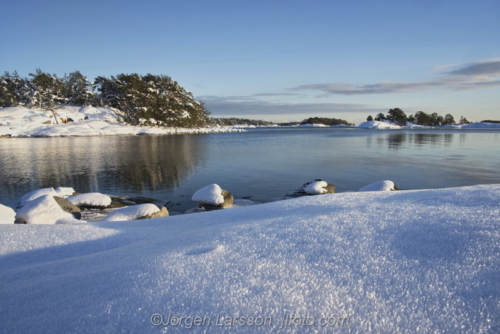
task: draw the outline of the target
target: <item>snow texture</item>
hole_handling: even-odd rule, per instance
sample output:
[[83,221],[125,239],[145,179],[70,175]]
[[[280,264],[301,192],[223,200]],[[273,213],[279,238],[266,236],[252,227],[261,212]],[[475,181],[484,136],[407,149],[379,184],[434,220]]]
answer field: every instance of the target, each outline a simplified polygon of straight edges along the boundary
[[312,195],[322,194],[327,192],[328,191],[324,188],[328,186],[327,182],[323,181],[313,181],[313,182],[306,186],[304,190],[307,194]]
[[75,205],[80,206],[89,206],[104,207],[110,205],[112,200],[109,196],[98,193],[87,193],[71,196],[66,199]]
[[11,208],[0,204],[0,224],[13,224],[15,220],[15,215],[16,215],[15,211]]
[[[47,226],[33,225],[0,225],[0,320],[3,333],[357,333],[498,333],[500,329],[500,214],[500,184],[435,190],[330,194],[305,197],[247,207],[148,220]],[[262,317],[272,319],[264,325],[217,325],[218,315],[224,317]],[[154,326],[150,320],[167,322],[169,316],[208,317],[211,321],[189,327],[186,322]],[[282,318],[291,315],[313,319],[315,324],[282,325]],[[322,317],[336,321],[332,326],[321,326]]]
[[218,184],[212,184],[200,189],[194,193],[192,197],[192,201],[204,204],[216,205],[224,203],[224,199],[222,194],[222,190]]
[[[132,126],[122,122],[123,117],[123,113],[116,109],[104,107],[91,107],[63,106],[57,110],[59,124],[57,124],[51,111],[30,108],[18,107],[14,107],[0,108],[0,136],[25,137],[81,136],[124,135],[157,134],[200,133],[225,132],[238,132],[244,130],[227,127],[201,128],[197,129],[179,128],[162,128],[147,126]],[[71,118],[73,122],[62,123]]]
[[359,189],[360,192],[373,191],[391,191],[395,190],[395,186],[394,182],[387,180],[383,181],[381,181],[373,183]]
[[135,205],[127,207],[117,209],[108,214],[102,221],[125,221],[137,219],[146,216],[156,213],[161,210],[154,204],[138,204],[140,205]]
[[69,187],[59,187],[55,189],[59,197],[67,197],[72,195],[76,192],[75,191],[73,188]]
[[43,188],[41,189],[35,190],[26,194],[21,197],[21,205],[25,205],[27,202],[42,196],[44,195],[61,196],[52,188]]
[[54,200],[53,195],[50,194],[41,196],[29,201],[20,209],[15,216],[16,220],[30,224],[56,224],[77,223],[81,223],[86,221],[77,220],[69,213],[64,212],[56,201]]

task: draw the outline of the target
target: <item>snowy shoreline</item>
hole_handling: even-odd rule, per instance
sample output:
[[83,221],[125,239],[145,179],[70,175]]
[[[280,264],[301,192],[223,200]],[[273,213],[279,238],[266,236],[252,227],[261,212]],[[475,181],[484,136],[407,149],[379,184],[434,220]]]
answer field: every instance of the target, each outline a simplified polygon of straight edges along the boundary
[[59,117],[58,123],[62,118],[66,123],[55,124],[53,112],[49,111],[19,107],[0,108],[0,137],[14,138],[19,137],[70,137],[95,136],[151,135],[191,134],[208,133],[233,132],[241,132],[246,131],[240,128],[228,127],[184,128],[171,128],[148,126],[134,126],[121,122],[121,112],[113,108],[99,107],[78,107],[66,106],[57,110]]
[[[442,332],[495,332],[500,326],[500,283],[498,279],[500,243],[500,184],[445,189],[331,194],[306,197],[234,209],[135,221],[63,225],[0,225],[0,293],[2,297],[0,320],[4,331],[12,333],[66,332],[111,333],[125,331],[146,333],[169,332],[216,332],[224,328],[232,332],[327,333],[337,330],[353,333]],[[283,325],[283,319],[292,316],[315,318],[350,318],[344,328],[313,324]],[[217,326],[218,315],[229,317],[261,317],[272,320],[261,326],[236,323],[226,327]],[[188,328],[183,324],[166,323],[169,315],[180,317],[209,317],[211,321]],[[165,321],[157,324],[158,315]]]
[[[256,128],[256,126],[238,126],[195,128],[169,128],[149,126],[133,126],[122,122],[122,113],[116,109],[104,107],[90,107],[62,106],[57,112],[60,124],[56,124],[52,111],[19,107],[0,108],[0,138],[41,137],[70,137],[93,136],[156,135],[191,134],[231,132],[244,132],[249,128]],[[500,123],[476,123],[435,127],[423,126],[412,124],[402,127],[396,124],[388,122],[370,121],[354,126],[337,125],[330,128],[376,129],[380,130],[417,129],[500,129]],[[322,128],[329,127],[322,124],[304,124],[290,127],[311,128]],[[275,128],[280,126],[270,126]]]

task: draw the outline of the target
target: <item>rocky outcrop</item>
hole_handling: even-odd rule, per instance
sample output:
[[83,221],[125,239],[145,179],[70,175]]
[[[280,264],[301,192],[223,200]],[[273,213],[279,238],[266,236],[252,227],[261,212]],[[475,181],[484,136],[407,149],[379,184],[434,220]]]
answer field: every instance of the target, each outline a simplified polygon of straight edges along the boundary
[[81,219],[81,210],[80,208],[69,201],[61,197],[55,196],[53,196],[54,199],[64,212],[66,212],[72,214],[74,218],[79,219]]

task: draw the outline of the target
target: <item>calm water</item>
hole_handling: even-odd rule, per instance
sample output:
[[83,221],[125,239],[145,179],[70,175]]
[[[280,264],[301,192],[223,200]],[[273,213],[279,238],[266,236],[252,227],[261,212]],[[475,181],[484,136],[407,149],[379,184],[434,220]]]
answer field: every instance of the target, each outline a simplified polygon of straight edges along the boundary
[[310,180],[320,178],[336,185],[336,191],[356,190],[372,182],[389,179],[403,189],[418,189],[500,183],[500,131],[478,130],[375,130],[320,128],[265,128],[242,133],[154,136],[40,138],[17,138],[0,140],[0,203],[12,205],[25,193],[38,188],[64,186],[72,187],[79,192],[97,191],[108,194],[145,196],[172,202],[167,206],[172,210],[184,210],[193,205],[189,199],[195,191],[208,184],[216,183],[233,193],[237,198],[248,197],[257,202],[264,202],[293,190]]

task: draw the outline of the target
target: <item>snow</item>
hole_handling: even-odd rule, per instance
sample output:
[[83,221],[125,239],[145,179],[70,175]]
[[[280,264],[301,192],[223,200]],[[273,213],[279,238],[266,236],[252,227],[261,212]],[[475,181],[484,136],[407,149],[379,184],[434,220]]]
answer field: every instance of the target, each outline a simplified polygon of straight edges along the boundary
[[35,190],[26,194],[21,197],[21,205],[25,205],[27,202],[42,196],[45,195],[60,196],[58,192],[57,192],[52,188],[43,188],[41,189]]
[[299,127],[328,127],[327,125],[323,124],[300,124]]
[[398,125],[391,123],[384,122],[378,121],[367,121],[358,125],[359,128],[376,129],[401,129],[402,127]]
[[192,201],[198,202],[203,204],[218,205],[224,203],[224,198],[222,194],[222,190],[218,184],[212,184],[200,189],[194,193],[192,197]]
[[133,220],[156,213],[161,210],[155,205],[153,204],[138,204],[140,205],[135,205],[127,207],[117,209],[108,214],[102,221],[124,221]]
[[314,195],[326,193],[328,191],[324,188],[328,185],[327,182],[323,181],[315,181],[306,186],[304,190],[307,194]]
[[75,192],[75,190],[73,188],[69,187],[57,187],[55,190],[57,193],[59,197],[65,197],[73,195]]
[[110,205],[112,200],[109,196],[98,193],[87,193],[71,196],[66,199],[75,205],[80,206],[89,206],[104,207]]
[[18,211],[15,218],[21,223],[32,224],[55,224],[78,223],[85,222],[76,219],[69,213],[64,212],[54,199],[52,194],[47,194],[26,202],[24,206]]
[[[88,136],[121,135],[162,134],[198,133],[231,132],[244,131],[244,130],[227,127],[211,127],[195,129],[183,128],[169,128],[145,126],[134,126],[128,125],[122,122],[123,117],[122,112],[116,109],[105,107],[91,107],[63,106],[57,110],[59,124],[56,124],[54,117],[51,111],[30,108],[18,107],[14,107],[0,108],[0,136],[23,137],[44,137],[67,136]],[[71,118],[73,122],[62,123],[62,119],[67,120]]]
[[0,224],[13,224],[15,220],[15,211],[11,208],[0,204]]
[[[496,333],[500,326],[500,214],[500,184],[435,190],[325,194],[233,209],[137,221],[43,226],[39,225],[0,225],[0,318],[3,333],[213,333],[217,332],[252,333]],[[232,327],[220,321],[220,317],[261,317],[272,320],[260,326],[237,321]],[[283,325],[283,318],[292,316],[312,319],[315,323],[301,321]],[[188,329],[188,319],[198,316],[211,321],[198,322]],[[170,317],[186,317],[183,322],[167,322]],[[150,320],[165,322],[155,327]],[[329,318],[333,326],[324,325]]]
[[395,186],[394,182],[387,180],[383,181],[381,181],[373,183],[359,189],[360,192],[373,191],[391,191],[395,190]]

